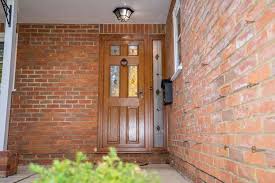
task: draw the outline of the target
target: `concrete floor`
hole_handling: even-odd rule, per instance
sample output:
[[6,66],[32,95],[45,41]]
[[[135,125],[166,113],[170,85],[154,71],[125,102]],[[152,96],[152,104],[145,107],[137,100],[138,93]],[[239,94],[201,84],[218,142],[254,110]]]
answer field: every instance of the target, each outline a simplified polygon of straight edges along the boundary
[[149,165],[145,167],[142,168],[149,171],[157,172],[159,174],[161,181],[161,183],[188,183],[192,182],[185,178],[169,165],[165,164],[157,165],[159,164],[155,164],[153,165]]
[[[149,165],[142,168],[148,171],[153,171],[158,173],[161,179],[161,183],[187,183],[191,182],[189,181],[182,176],[175,170],[168,165]],[[29,172],[26,167],[20,167],[17,175],[11,176],[7,178],[0,178],[0,183],[32,183],[37,177],[38,176],[34,174]]]

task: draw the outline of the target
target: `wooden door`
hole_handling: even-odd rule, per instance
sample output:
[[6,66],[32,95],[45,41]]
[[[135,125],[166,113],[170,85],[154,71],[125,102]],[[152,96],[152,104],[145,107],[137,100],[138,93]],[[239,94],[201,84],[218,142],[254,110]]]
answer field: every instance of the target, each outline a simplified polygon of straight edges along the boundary
[[145,151],[145,145],[145,111],[145,82],[144,59],[144,41],[105,41],[104,46],[104,61],[103,76],[104,80],[103,89],[104,97],[103,101],[102,130],[102,150],[107,151],[108,147],[114,147],[121,152],[130,152]]

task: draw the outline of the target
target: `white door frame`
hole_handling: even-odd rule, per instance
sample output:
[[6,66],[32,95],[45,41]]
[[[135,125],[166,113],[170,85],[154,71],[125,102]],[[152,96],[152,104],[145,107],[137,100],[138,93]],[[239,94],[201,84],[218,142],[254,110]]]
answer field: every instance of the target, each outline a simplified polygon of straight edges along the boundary
[[0,151],[4,151],[7,150],[7,144],[9,124],[10,115],[11,97],[13,87],[15,67],[16,53],[16,36],[17,14],[17,0],[7,0],[7,4],[12,6],[11,24],[10,27],[6,21],[5,26],[4,48],[3,63],[3,67],[1,87],[0,102]]

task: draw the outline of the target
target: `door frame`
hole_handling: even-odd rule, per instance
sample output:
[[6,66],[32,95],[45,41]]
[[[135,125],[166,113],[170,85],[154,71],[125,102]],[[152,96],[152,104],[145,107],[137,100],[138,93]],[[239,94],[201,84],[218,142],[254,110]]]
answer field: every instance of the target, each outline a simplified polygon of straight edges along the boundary
[[[166,142],[164,148],[153,148],[153,95],[152,91],[153,85],[153,59],[152,54],[153,44],[153,40],[162,40],[163,44],[163,64],[165,59],[164,55],[164,46],[165,42],[164,35],[153,35],[119,34],[101,34],[99,40],[99,67],[98,100],[99,98],[98,105],[98,119],[97,152],[100,153],[108,153],[103,150],[103,131],[102,127],[103,121],[104,94],[104,61],[105,41],[135,41],[139,40],[144,42],[144,59],[145,61],[144,66],[145,78],[151,78],[149,79],[145,79],[144,88],[145,116],[144,121],[145,119],[145,147],[143,150],[128,152],[123,152],[121,151],[117,153],[149,153],[153,151],[166,151]],[[167,140],[166,136],[167,132],[167,127],[165,130],[165,143]],[[166,120],[164,120],[165,126],[167,126]]]

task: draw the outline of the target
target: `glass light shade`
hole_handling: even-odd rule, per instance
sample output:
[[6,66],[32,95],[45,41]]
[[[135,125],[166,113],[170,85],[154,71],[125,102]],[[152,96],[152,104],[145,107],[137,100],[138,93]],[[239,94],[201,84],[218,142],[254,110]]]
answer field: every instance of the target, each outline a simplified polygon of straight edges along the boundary
[[127,22],[130,18],[131,16],[134,12],[131,8],[127,7],[120,7],[116,8],[113,12],[116,16],[119,21],[123,22]]

